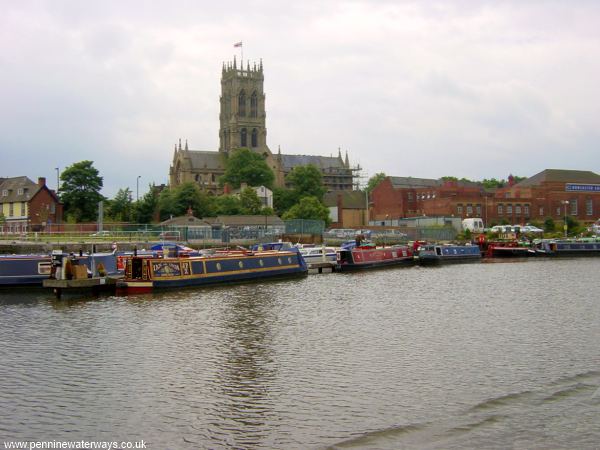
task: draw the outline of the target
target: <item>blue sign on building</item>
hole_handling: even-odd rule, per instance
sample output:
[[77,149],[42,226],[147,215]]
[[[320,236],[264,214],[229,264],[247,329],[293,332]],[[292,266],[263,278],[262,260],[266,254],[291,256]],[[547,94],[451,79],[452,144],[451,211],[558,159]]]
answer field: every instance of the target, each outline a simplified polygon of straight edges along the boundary
[[594,184],[575,184],[567,183],[565,186],[565,190],[568,192],[600,192],[600,185]]

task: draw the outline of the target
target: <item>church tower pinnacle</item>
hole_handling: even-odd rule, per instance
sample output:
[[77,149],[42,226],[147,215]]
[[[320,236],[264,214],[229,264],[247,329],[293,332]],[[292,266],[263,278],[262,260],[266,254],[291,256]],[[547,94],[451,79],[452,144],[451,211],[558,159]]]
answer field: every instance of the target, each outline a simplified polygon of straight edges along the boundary
[[265,141],[267,136],[264,85],[264,78],[261,61],[259,65],[247,63],[246,68],[242,65],[238,68],[235,56],[232,64],[224,65],[221,80],[219,145],[219,152],[227,153],[238,148],[246,148],[263,156],[268,159],[273,157]]

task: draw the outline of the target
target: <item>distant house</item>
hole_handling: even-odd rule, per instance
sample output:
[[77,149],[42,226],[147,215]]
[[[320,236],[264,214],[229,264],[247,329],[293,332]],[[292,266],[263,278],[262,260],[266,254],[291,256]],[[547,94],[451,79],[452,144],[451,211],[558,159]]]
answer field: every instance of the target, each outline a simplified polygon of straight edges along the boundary
[[[264,186],[254,187],[250,186],[257,194],[262,206],[265,207],[273,208],[273,191]],[[231,189],[227,183],[224,188],[224,193],[233,195],[239,197],[241,192],[249,186],[245,183],[241,183],[241,184],[239,189]]]
[[339,190],[326,193],[323,200],[325,205],[329,208],[332,227],[337,228],[358,228],[367,226],[369,220],[368,215],[368,201],[367,194],[362,191],[357,191]]
[[43,231],[48,225],[62,223],[63,207],[55,192],[47,187],[45,177],[40,177],[37,184],[25,176],[8,178],[0,178],[0,210],[5,222],[0,224],[0,231],[8,233],[19,233],[31,231]]

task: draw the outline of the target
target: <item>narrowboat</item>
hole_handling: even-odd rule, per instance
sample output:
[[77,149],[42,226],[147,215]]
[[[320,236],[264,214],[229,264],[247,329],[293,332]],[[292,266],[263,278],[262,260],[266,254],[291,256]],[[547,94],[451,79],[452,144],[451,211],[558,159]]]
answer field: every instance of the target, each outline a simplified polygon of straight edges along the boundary
[[[50,278],[53,268],[53,257],[50,255],[0,255],[0,286],[41,286],[44,280]],[[101,265],[108,275],[117,274],[117,267],[116,256],[112,253],[95,253],[93,254],[83,254],[72,257],[81,265],[85,264],[90,271]]]
[[420,265],[435,265],[444,263],[473,262],[477,262],[481,260],[481,251],[479,247],[475,245],[450,245],[426,244],[419,246],[417,255],[415,255],[415,258]]
[[520,257],[528,257],[535,256],[536,252],[534,248],[532,248],[528,242],[523,242],[515,240],[509,240],[507,241],[491,241],[487,243],[484,254],[485,258],[498,258],[507,257],[511,258]]
[[50,255],[38,255],[33,254],[29,255],[0,255],[0,286],[22,286],[42,285],[44,279],[47,279],[50,275],[52,267],[52,259]]
[[344,271],[349,271],[399,265],[412,265],[414,262],[414,253],[412,247],[405,245],[397,245],[386,247],[377,247],[373,244],[365,243],[358,245],[352,245],[351,243],[342,245],[342,247],[337,253],[337,270]]
[[596,238],[582,238],[580,239],[545,240],[534,241],[534,247],[537,254],[547,256],[600,256],[600,239]]
[[144,255],[132,256],[126,260],[125,274],[123,279],[117,282],[117,290],[122,293],[150,291],[154,289],[199,286],[222,283],[239,282],[276,277],[306,275],[308,270],[306,264],[297,249],[287,251],[266,251],[232,250],[197,256],[180,255],[176,256],[150,256]]

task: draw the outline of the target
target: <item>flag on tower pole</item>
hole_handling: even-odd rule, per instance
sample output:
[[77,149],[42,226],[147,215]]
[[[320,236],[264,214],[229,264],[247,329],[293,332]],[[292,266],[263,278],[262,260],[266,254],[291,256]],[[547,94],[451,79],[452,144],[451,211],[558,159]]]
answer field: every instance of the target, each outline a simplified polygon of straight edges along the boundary
[[234,44],[234,48],[240,48],[241,53],[240,66],[243,70],[243,50],[242,41],[240,41]]

